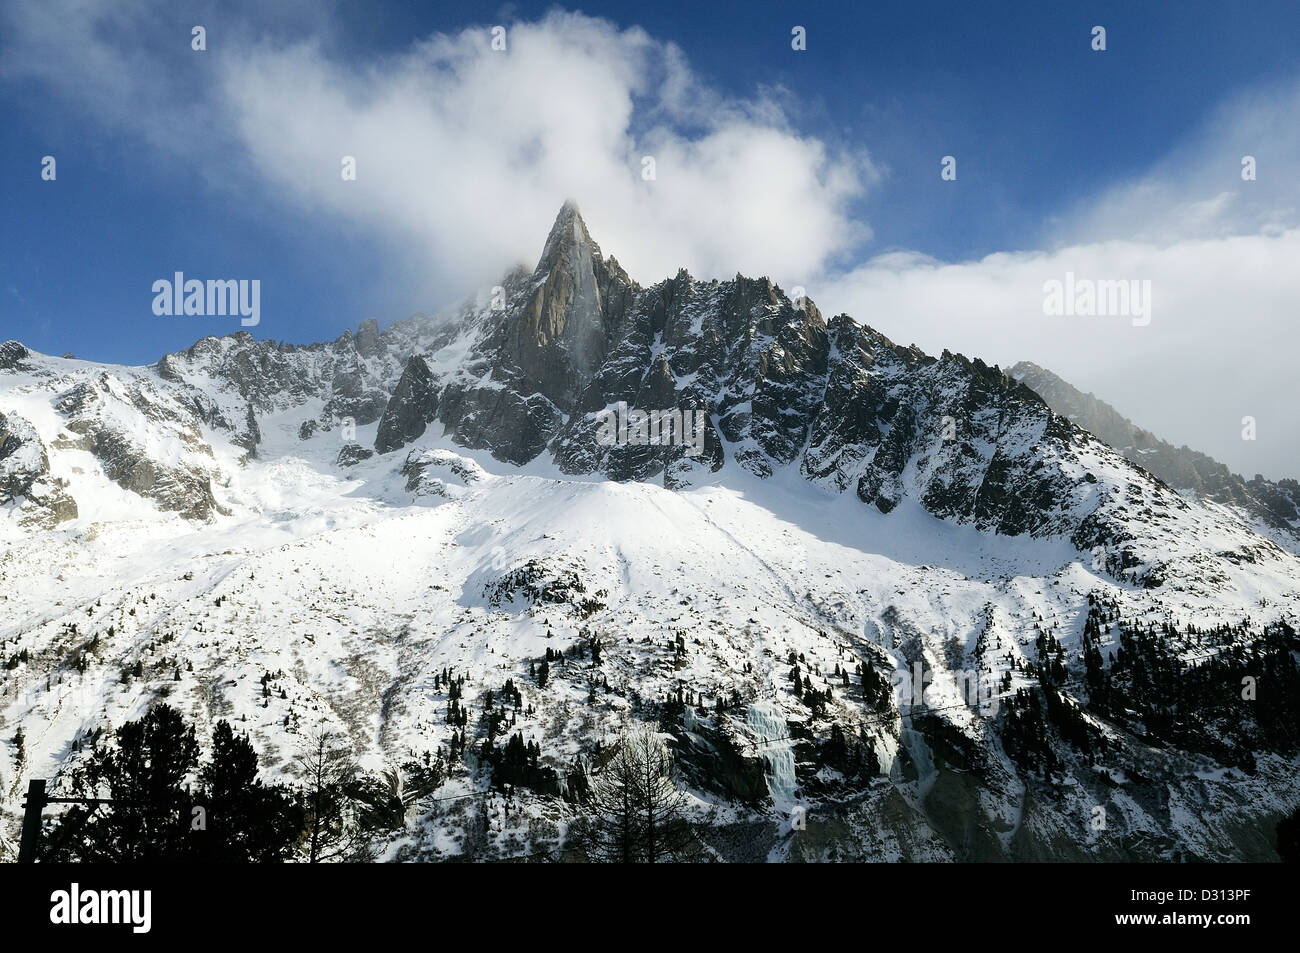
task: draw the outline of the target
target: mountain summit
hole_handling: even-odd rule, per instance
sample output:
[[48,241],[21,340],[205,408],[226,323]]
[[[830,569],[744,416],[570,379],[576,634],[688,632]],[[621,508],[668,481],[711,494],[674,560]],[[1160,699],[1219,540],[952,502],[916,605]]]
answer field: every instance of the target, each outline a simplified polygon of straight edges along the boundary
[[557,216],[532,277],[525,302],[510,314],[508,359],[518,368],[525,382],[561,405],[570,404],[604,359],[608,325],[618,319],[617,309],[631,283],[616,263],[606,263],[573,202],[566,202]]
[[[376,852],[390,859],[439,858],[446,852],[508,855],[537,839],[559,849],[620,730],[642,720],[667,736],[710,852],[726,859],[1272,859],[1271,825],[1300,798],[1295,617],[1300,610],[1300,558],[1263,535],[1237,497],[1180,492],[1044,402],[1048,378],[947,352],[928,356],[840,313],[831,317],[764,278],[700,281],[684,271],[642,287],[600,250],[573,203],[565,203],[532,270],[516,268],[485,296],[436,321],[421,316],[299,348],[238,334],[206,338],[150,367],[131,368],[37,355],[14,341],[0,347],[0,739],[0,791],[0,823],[15,819],[23,774],[58,779],[82,762],[88,737],[129,720],[160,696],[204,724],[237,720],[278,773],[290,775],[308,737],[330,731],[366,763],[395,765],[450,793],[411,807],[420,823],[385,832]],[[450,807],[509,785],[513,807],[496,829]],[[787,818],[806,806],[809,836],[791,837]]]
[[[1225,541],[1219,555],[1237,561],[1272,557],[1277,546],[1233,529],[1223,514],[1203,511],[1043,402],[1038,393],[993,366],[946,351],[937,358],[898,344],[841,313],[827,322],[811,299],[793,300],[767,278],[700,281],[683,271],[646,288],[636,283],[595,243],[574,201],[561,206],[534,270],[508,273],[486,303],[467,305],[451,320],[407,319],[379,333],[372,321],[328,344],[295,347],[255,341],[247,333],[205,340],[119,382],[110,371],[92,375],[62,394],[56,406],[66,425],[120,486],[188,515],[207,519],[223,510],[213,453],[200,436],[203,427],[227,432],[247,460],[259,453],[267,415],[297,415],[297,436],[305,441],[353,427],[383,458],[427,439],[437,426],[453,444],[520,467],[544,459],[565,475],[601,475],[618,481],[656,479],[671,488],[686,488],[732,467],[763,479],[785,472],[832,494],[847,492],[883,514],[906,503],[941,519],[1002,535],[1062,539],[1079,552],[1101,554],[1099,565],[1116,579],[1158,587],[1174,562],[1196,550],[1187,521],[1212,523]],[[624,411],[702,421],[702,443],[600,439],[607,420]],[[111,406],[121,403],[193,452],[158,458],[136,428],[118,428]],[[78,512],[72,501],[59,494],[44,497],[52,515]],[[337,454],[344,467],[366,458],[360,448]],[[63,365],[46,379],[68,380]]]

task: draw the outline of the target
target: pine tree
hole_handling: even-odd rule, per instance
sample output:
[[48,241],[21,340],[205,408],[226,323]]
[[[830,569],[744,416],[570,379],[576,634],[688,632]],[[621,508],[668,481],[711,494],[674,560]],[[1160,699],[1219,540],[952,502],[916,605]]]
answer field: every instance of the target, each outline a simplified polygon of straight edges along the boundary
[[247,736],[236,735],[228,722],[221,719],[214,728],[211,760],[202,770],[203,791],[201,797],[206,802],[207,818],[206,831],[195,833],[204,859],[231,862],[266,862],[288,859],[306,820],[301,805],[281,787],[263,784],[257,777],[258,758]]
[[167,705],[157,705],[139,720],[126,723],[116,730],[112,746],[96,743],[86,762],[71,778],[74,795],[110,799],[112,803],[99,809],[76,805],[64,814],[47,835],[46,860],[114,863],[194,859],[196,841],[189,836],[192,799],[184,787],[185,780],[197,769],[200,749],[193,727],[187,727],[179,713]]

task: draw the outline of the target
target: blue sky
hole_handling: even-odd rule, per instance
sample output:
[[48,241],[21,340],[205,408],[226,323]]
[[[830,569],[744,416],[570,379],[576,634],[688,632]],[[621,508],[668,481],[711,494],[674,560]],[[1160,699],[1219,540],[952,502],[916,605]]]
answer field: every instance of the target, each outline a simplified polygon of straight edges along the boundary
[[[1098,273],[1194,274],[1205,269],[1169,256],[1211,242],[1237,242],[1203,252],[1216,262],[1242,251],[1242,240],[1289,237],[1295,225],[1295,135],[1274,128],[1294,115],[1300,6],[1292,2],[1209,3],[585,4],[562,13],[534,4],[168,4],[128,0],[107,17],[75,0],[22,1],[5,7],[0,35],[0,333],[42,351],[137,364],[238,326],[231,318],[155,318],[150,285],[178,270],[196,278],[260,278],[263,337],[302,343],[333,337],[371,314],[385,324],[416,311],[435,311],[480,289],[510,260],[535,256],[563,193],[574,192],[598,241],[647,284],[685,264],[701,275],[767,271],[785,286],[804,283],[825,311],[847,310],[901,340],[983,354],[993,360],[1036,359],[1108,398],[1146,425],[1228,455],[1249,470],[1254,452],[1233,435],[1244,412],[1277,413],[1265,391],[1217,396],[1220,418],[1204,438],[1206,412],[1131,383],[1135,371],[1163,354],[1195,355],[1215,315],[1173,314],[1148,333],[1062,329],[1021,333],[1014,324],[971,328],[967,296],[993,297],[998,312],[1034,311],[1033,295],[1001,299],[1003,253],[1029,268],[1026,287],[1072,263],[1122,242],[1140,242]],[[646,151],[659,153],[659,193],[638,182],[636,159]],[[486,30],[507,26],[512,67],[486,53]],[[358,187],[345,194],[335,171],[344,150],[360,158]],[[1237,157],[1260,155],[1260,188],[1240,186]],[[1205,300],[1203,292],[1168,279],[1166,301]],[[958,181],[939,180],[941,156],[957,156]],[[209,50],[189,50],[192,25],[205,24]],[[1295,304],[1290,285],[1266,290],[1266,301]],[[542,154],[537,170],[495,153]],[[57,181],[41,181],[43,155],[57,157]],[[1106,27],[1107,51],[1090,50],[1090,29]],[[807,51],[791,50],[792,26],[807,28]],[[494,111],[506,99],[541,118]],[[929,300],[947,282],[952,299]]]

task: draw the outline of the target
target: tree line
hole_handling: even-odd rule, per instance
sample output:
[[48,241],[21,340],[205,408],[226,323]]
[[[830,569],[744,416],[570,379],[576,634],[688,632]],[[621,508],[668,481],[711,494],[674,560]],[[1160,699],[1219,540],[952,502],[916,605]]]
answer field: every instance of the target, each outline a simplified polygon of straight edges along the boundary
[[258,863],[300,860],[311,863],[339,859],[365,859],[368,844],[379,831],[401,829],[416,799],[437,787],[446,773],[441,761],[430,758],[391,769],[376,777],[360,772],[346,746],[327,733],[318,733],[298,761],[302,782],[293,786],[260,779],[258,756],[249,738],[223,719],[214,725],[206,759],[196,731],[174,708],[161,703],[139,719],[125,723],[108,737],[97,731],[85,760],[68,776],[66,796],[105,799],[107,804],[75,805],[46,823],[42,838],[41,860],[117,863],[148,861]]
[[[259,757],[250,739],[223,719],[214,724],[206,752],[195,728],[173,707],[161,703],[110,733],[98,731],[84,740],[90,746],[80,764],[65,777],[58,795],[108,801],[71,807],[45,822],[39,859],[46,862],[130,863],[134,862],[243,863],[362,861],[373,859],[373,845],[389,833],[405,829],[423,798],[444,782],[452,766],[438,754],[372,775],[359,769],[348,746],[327,733],[316,733],[298,759],[296,783],[271,782],[259,777]],[[697,849],[688,818],[686,796],[677,788],[672,753],[655,730],[646,727],[629,730],[582,775],[568,850],[589,860],[611,862],[663,862],[692,856]],[[500,748],[485,742],[483,761],[494,787],[519,785],[558,794],[555,773],[540,763],[540,747],[514,732]]]

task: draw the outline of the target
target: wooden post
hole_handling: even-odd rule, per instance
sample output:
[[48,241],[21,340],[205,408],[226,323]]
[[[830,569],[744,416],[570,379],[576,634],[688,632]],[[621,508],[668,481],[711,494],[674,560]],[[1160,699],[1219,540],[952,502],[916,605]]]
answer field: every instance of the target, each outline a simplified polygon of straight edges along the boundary
[[29,784],[24,806],[24,813],[18,863],[35,863],[41,830],[41,813],[46,803],[45,791],[46,783],[45,779],[31,779]]

